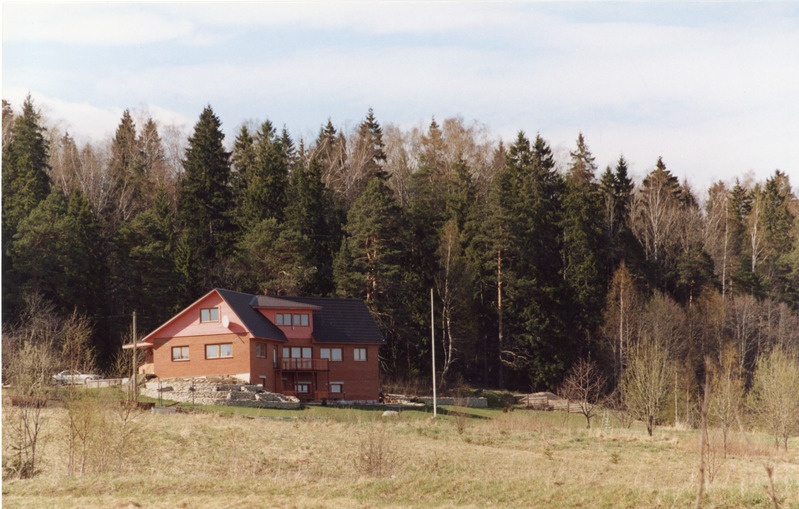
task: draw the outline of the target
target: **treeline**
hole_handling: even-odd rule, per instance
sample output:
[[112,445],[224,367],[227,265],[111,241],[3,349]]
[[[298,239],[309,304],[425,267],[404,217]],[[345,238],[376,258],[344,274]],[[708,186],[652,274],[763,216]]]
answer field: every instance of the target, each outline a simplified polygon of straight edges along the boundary
[[148,332],[215,286],[262,294],[356,297],[365,300],[388,341],[380,357],[385,380],[406,381],[428,376],[430,368],[429,289],[434,288],[438,368],[445,385],[462,383],[520,389],[555,388],[578,358],[594,359],[618,384],[635,346],[646,339],[660,343],[682,375],[674,378],[689,390],[702,375],[705,357],[720,359],[730,349],[742,371],[752,374],[759,356],[777,346],[795,352],[799,344],[799,205],[786,174],[777,170],[766,182],[715,182],[703,203],[658,160],[639,185],[632,181],[624,158],[600,171],[582,133],[566,163],[559,166],[546,139],[520,132],[510,145],[494,142],[483,127],[456,118],[430,122],[428,129],[383,128],[371,110],[353,132],[341,132],[329,120],[313,142],[297,141],[270,122],[240,127],[230,147],[211,106],[204,109],[187,141],[148,118],[138,125],[126,110],[110,143],[79,146],[69,134],[47,126],[29,97],[18,113],[3,101],[3,321],[8,327],[25,314],[26,301],[47,299],[61,315],[83,314],[92,321],[92,343],[105,370],[123,341],[130,341],[130,314],[136,309],[140,331]]

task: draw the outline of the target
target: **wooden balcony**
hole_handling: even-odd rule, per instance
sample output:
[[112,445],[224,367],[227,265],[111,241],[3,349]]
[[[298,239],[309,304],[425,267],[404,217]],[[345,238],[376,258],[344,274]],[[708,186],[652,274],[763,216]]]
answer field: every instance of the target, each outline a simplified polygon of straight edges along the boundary
[[328,371],[328,359],[315,359],[293,358],[285,358],[281,360],[281,367],[282,371],[304,371],[308,372],[323,371]]

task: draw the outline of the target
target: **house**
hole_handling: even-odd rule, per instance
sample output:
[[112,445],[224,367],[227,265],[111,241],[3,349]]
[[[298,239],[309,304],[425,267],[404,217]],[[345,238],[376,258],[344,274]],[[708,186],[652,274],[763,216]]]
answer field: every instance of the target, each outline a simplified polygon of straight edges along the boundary
[[377,400],[379,395],[379,348],[385,341],[365,304],[361,300],[300,297],[281,298],[243,293],[215,288],[143,338],[135,347],[146,349],[145,362],[140,372],[163,378],[213,376],[231,376],[246,383],[262,385],[267,391],[296,396],[302,400]]

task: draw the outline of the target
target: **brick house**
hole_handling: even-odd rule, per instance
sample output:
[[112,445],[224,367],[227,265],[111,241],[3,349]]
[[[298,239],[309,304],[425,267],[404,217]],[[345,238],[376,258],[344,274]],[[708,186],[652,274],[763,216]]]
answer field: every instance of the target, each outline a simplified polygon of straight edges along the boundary
[[267,391],[296,396],[302,400],[377,400],[379,393],[379,349],[385,340],[365,305],[361,300],[300,297],[280,298],[242,293],[215,288],[142,339],[136,346],[146,350],[146,361],[139,371],[163,378],[205,376],[231,376],[248,383],[262,385]]

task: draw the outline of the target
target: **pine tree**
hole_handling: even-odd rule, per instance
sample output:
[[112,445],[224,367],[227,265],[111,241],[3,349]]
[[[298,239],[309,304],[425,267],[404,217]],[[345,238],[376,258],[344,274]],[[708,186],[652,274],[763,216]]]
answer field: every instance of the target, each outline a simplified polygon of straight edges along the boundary
[[189,294],[184,297],[188,299],[224,282],[223,268],[227,258],[232,252],[234,228],[231,218],[232,195],[230,183],[231,177],[230,154],[224,150],[221,123],[209,105],[203,111],[190,138],[184,161],[185,173],[180,183],[179,194],[179,217],[182,233],[184,249],[188,251],[188,257],[184,257],[180,270],[187,279],[186,288]]

